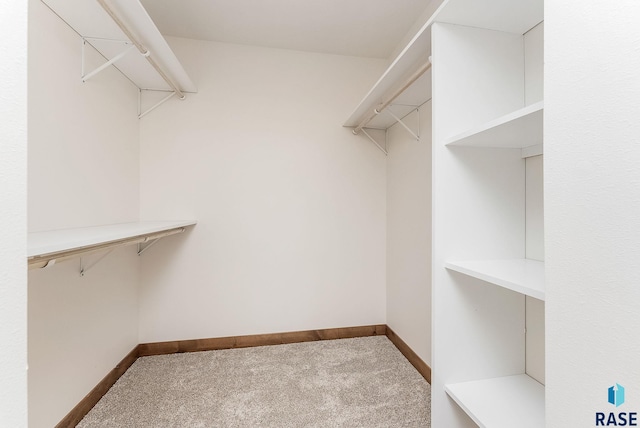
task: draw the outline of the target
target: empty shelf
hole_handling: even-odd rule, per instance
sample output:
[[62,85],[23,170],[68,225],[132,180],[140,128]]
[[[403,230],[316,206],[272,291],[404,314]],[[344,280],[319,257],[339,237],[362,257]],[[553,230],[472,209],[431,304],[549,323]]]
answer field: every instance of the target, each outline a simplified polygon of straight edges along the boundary
[[480,428],[543,428],[545,424],[545,390],[544,386],[525,374],[445,385],[445,391],[471,418]]
[[543,102],[541,101],[478,126],[445,140],[445,145],[502,148],[523,148],[542,144],[543,138]]
[[165,221],[163,222],[141,222],[117,224],[93,227],[66,229],[33,233],[28,233],[28,241],[27,256],[29,268],[45,267],[50,261],[58,261],[83,254],[107,249],[118,246],[128,245],[146,242],[173,234],[183,232],[187,226],[196,225],[196,221]]
[[445,263],[445,268],[515,291],[541,300],[545,300],[545,283],[544,262],[528,259],[515,259],[511,260],[493,260],[471,261],[450,261]]

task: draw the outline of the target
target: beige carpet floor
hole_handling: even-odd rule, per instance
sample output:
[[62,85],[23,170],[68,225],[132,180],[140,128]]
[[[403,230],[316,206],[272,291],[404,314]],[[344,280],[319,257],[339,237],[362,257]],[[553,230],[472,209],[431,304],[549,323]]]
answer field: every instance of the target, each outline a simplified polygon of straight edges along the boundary
[[372,337],[156,356],[139,358],[79,424],[79,428],[102,427],[280,427],[421,428],[430,427],[430,386],[385,336]]

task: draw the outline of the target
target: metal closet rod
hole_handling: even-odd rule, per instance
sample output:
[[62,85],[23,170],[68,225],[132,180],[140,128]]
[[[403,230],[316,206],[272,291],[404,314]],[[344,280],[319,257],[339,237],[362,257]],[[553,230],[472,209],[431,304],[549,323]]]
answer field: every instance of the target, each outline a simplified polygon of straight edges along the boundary
[[148,61],[171,88],[179,97],[179,99],[184,100],[185,96],[184,94],[164,72],[161,68],[149,54],[149,52],[135,37],[120,18],[116,15],[106,1],[107,0],[97,0],[100,5],[124,33],[127,37],[136,47],[143,56],[145,56]]
[[372,113],[363,119],[357,127],[352,130],[353,134],[358,134],[369,122],[386,108],[402,93],[410,86],[428,70],[431,68],[430,58],[429,61],[423,65],[411,75],[405,83],[399,88],[386,100],[373,109]]

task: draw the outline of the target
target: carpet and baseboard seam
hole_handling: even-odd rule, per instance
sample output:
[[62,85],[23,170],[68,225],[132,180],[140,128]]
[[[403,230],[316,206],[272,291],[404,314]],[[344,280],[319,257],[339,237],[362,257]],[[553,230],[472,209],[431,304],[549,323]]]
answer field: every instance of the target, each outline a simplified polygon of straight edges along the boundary
[[385,324],[376,325],[279,333],[189,340],[173,341],[139,344],[113,369],[57,424],[55,428],[69,428],[77,425],[139,357],[158,355],[240,348],[340,339],[385,335],[414,367],[427,382],[431,383],[431,368],[391,329]]
[[424,378],[431,385],[431,368],[390,328],[386,325],[386,335],[389,339],[404,356]]
[[139,358],[139,345],[138,345],[113,369],[79,402],[54,428],[68,428],[75,427],[84,417],[98,402],[116,382],[131,366]]

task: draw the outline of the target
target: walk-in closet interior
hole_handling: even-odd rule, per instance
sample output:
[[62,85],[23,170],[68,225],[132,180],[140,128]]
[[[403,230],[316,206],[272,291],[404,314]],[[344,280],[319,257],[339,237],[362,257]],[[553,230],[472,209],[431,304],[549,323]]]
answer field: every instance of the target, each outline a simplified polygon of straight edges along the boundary
[[[377,26],[398,26],[393,46],[353,50],[350,41],[373,25],[356,18],[339,51],[322,51],[303,38],[271,46],[250,41],[201,39],[189,34],[225,1],[84,0],[28,0],[26,185],[28,292],[26,320],[28,427],[41,428],[76,422],[139,355],[202,350],[224,339],[234,348],[244,339],[293,341],[386,334],[431,385],[432,428],[593,426],[595,412],[609,411],[605,390],[617,383],[627,386],[627,412],[640,405],[637,327],[633,302],[637,302],[638,183],[637,114],[639,56],[639,34],[628,34],[640,7],[628,0],[622,8],[538,0],[402,0],[402,12],[383,2],[356,2]],[[229,38],[246,18],[245,32],[263,28],[236,1],[228,22],[211,20]],[[340,23],[357,11],[345,3],[342,15],[312,0],[318,22],[332,15]],[[298,3],[276,0],[278,7],[290,6],[290,16],[305,16]],[[286,27],[287,11],[263,13]],[[202,12],[191,28],[185,10],[197,7]]]

